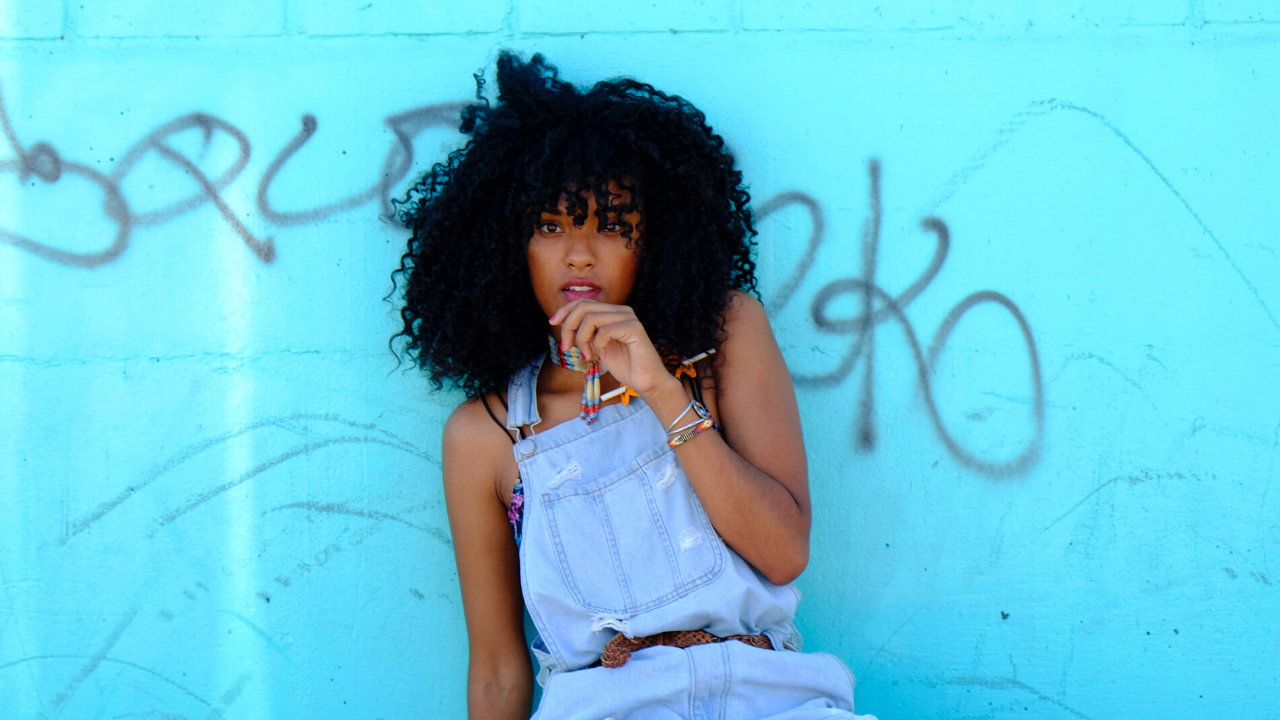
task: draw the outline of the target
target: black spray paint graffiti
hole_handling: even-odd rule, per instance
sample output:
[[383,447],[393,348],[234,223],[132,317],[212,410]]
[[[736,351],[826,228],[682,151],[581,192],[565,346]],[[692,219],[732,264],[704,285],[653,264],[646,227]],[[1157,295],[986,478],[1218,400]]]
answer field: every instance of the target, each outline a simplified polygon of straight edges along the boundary
[[[819,332],[852,336],[852,343],[834,370],[821,375],[792,375],[798,385],[829,388],[846,380],[859,359],[863,360],[855,430],[857,447],[865,451],[875,448],[874,398],[875,380],[874,348],[876,327],[892,319],[900,324],[913,354],[919,384],[933,427],[950,454],[963,465],[992,478],[1015,477],[1028,471],[1038,460],[1042,450],[1044,431],[1044,396],[1039,358],[1030,325],[1019,307],[1004,294],[989,290],[971,293],[951,308],[936,331],[926,354],[904,309],[921,294],[941,269],[950,248],[950,234],[945,222],[933,216],[922,219],[921,227],[935,236],[935,251],[929,264],[907,288],[895,296],[876,284],[876,268],[880,245],[881,207],[879,162],[873,159],[869,164],[870,208],[861,239],[861,277],[839,278],[828,283],[815,294],[808,310]],[[1032,389],[1031,406],[1034,434],[1021,453],[1006,462],[995,462],[978,457],[955,439],[942,421],[932,390],[932,371],[955,326],[968,311],[982,303],[993,303],[1007,310],[1018,325],[1027,350]],[[765,305],[771,316],[787,305],[812,267],[825,235],[825,222],[820,205],[810,196],[795,191],[780,194],[762,204],[757,214],[760,221],[790,205],[801,205],[810,215],[812,228],[807,247],[793,271]],[[832,302],[849,293],[861,300],[861,311],[852,318],[835,318],[828,313]]]
[[[103,190],[102,211],[116,226],[115,238],[104,249],[88,252],[75,252],[58,248],[1,228],[0,241],[51,261],[71,267],[94,268],[116,261],[126,249],[133,229],[167,222],[208,202],[212,204],[250,250],[265,264],[274,261],[276,250],[272,237],[259,239],[240,221],[221,195],[222,191],[237,178],[248,162],[252,151],[246,134],[227,121],[207,113],[189,113],[161,125],[130,147],[107,175],[87,165],[65,160],[51,144],[42,141],[25,148],[13,128],[0,94],[0,128],[17,158],[0,162],[0,173],[15,173],[23,183],[33,178],[50,185],[58,182],[64,173],[85,178]],[[465,103],[453,102],[428,105],[387,117],[384,121],[396,137],[388,152],[380,180],[366,190],[337,201],[304,211],[281,212],[272,208],[268,200],[270,185],[284,165],[316,131],[317,121],[312,114],[302,117],[302,131],[279,153],[264,173],[257,190],[257,206],[267,221],[280,226],[315,222],[337,213],[379,199],[383,217],[391,217],[390,189],[407,175],[413,164],[413,139],[428,128],[454,126]],[[196,193],[147,213],[133,212],[121,188],[123,181],[144,157],[152,152],[190,177],[200,187]],[[239,146],[235,163],[216,179],[208,177],[191,159],[172,147],[168,141],[177,134],[194,129],[200,131],[206,148],[216,132],[227,135]]]
[[[1008,297],[993,291],[974,292],[952,308],[935,335],[926,356],[904,311],[940,271],[949,249],[949,233],[944,222],[931,216],[922,221],[923,228],[936,236],[936,249],[930,264],[911,285],[895,297],[875,283],[881,224],[880,175],[878,161],[869,165],[871,188],[870,212],[862,236],[862,277],[836,279],[821,288],[811,301],[810,314],[820,332],[853,337],[851,347],[834,370],[819,376],[795,375],[797,384],[824,387],[837,385],[846,379],[859,359],[864,359],[856,425],[857,447],[870,451],[876,444],[874,416],[874,344],[876,327],[895,319],[904,329],[916,362],[918,380],[934,427],[949,452],[965,466],[992,477],[1006,477],[1026,473],[1040,457],[1044,428],[1044,403],[1039,362],[1030,326],[1019,308]],[[206,113],[189,113],[161,125],[130,147],[108,176],[84,164],[64,160],[52,145],[42,142],[24,148],[16,135],[0,96],[0,127],[18,159],[0,162],[0,172],[16,172],[24,183],[33,177],[45,183],[56,183],[64,172],[86,178],[103,189],[103,212],[116,223],[117,234],[108,248],[94,252],[73,252],[53,247],[0,228],[0,240],[62,265],[91,269],[114,261],[125,251],[133,228],[157,225],[211,202],[249,249],[263,262],[273,262],[276,251],[272,237],[259,239],[241,223],[220,193],[246,168],[252,149],[245,133],[227,121]],[[1034,436],[1020,455],[1004,463],[981,459],[957,442],[943,424],[932,395],[931,376],[933,367],[955,325],[968,310],[982,303],[995,303],[1006,309],[1018,323],[1028,350],[1031,371]],[[303,115],[299,132],[278,152],[257,183],[256,206],[267,222],[279,226],[300,226],[377,201],[382,219],[392,218],[391,189],[408,175],[413,165],[413,139],[430,128],[454,126],[465,102],[427,104],[383,119],[395,137],[376,183],[350,196],[305,210],[281,211],[272,206],[269,197],[271,184],[286,165],[318,131],[315,115]],[[122,182],[146,155],[153,152],[195,180],[200,191],[157,210],[141,213],[132,210],[121,188]],[[812,230],[805,252],[782,286],[766,303],[771,316],[788,304],[811,269],[826,233],[821,204],[802,192],[784,192],[763,203],[757,213],[760,220],[790,205],[804,206],[812,220]],[[200,130],[206,148],[216,133],[223,133],[235,141],[239,153],[230,167],[217,178],[209,178],[192,160],[168,144],[173,136],[192,129]],[[827,311],[832,302],[847,293],[861,298],[862,312],[853,318],[832,318]]]
[[290,226],[316,222],[336,213],[357,207],[376,199],[380,201],[381,217],[389,220],[395,215],[390,200],[391,188],[407,175],[413,164],[413,139],[425,130],[435,127],[457,127],[460,112],[468,103],[456,102],[427,105],[387,117],[384,122],[396,136],[396,143],[392,145],[385,159],[381,180],[365,190],[338,201],[305,211],[280,212],[271,207],[268,197],[269,186],[283,166],[317,131],[317,118],[309,114],[303,116],[301,130],[274,159],[262,177],[257,190],[257,207],[267,220],[277,225]]

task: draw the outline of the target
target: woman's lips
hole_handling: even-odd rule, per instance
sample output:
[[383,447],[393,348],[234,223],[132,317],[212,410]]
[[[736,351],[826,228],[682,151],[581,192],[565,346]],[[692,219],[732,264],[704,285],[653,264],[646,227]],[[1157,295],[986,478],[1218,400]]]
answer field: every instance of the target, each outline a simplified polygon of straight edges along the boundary
[[580,299],[596,299],[602,292],[601,288],[591,283],[581,283],[571,282],[562,287],[560,291],[563,297],[569,302]]

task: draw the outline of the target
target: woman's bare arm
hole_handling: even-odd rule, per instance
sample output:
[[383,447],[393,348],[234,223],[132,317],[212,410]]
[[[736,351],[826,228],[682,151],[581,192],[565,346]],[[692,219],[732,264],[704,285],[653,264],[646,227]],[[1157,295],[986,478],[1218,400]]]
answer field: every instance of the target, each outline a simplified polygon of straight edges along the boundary
[[[677,447],[675,452],[713,525],[728,545],[776,585],[793,581],[807,565],[811,519],[806,460],[798,410],[791,379],[761,303],[744,293],[734,293],[726,310],[726,337],[716,358],[715,415],[725,429],[725,437],[708,430]],[[644,398],[664,424],[672,421],[689,402],[683,386],[669,386]],[[691,412],[681,424],[693,421]]]
[[516,473],[509,443],[478,401],[468,401],[457,408],[446,423],[443,441],[443,467],[445,494],[465,615],[470,654],[467,695],[469,720],[509,720],[529,717],[532,694],[532,672],[523,631],[523,601],[521,595],[517,549],[506,514],[506,507],[498,492],[500,476]]

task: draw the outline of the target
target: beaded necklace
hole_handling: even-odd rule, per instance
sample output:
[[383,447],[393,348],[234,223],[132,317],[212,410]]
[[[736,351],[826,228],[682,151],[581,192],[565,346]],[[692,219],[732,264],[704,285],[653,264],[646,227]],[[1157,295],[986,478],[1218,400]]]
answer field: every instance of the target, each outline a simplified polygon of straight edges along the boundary
[[[601,403],[620,396],[622,405],[628,405],[631,398],[639,396],[637,392],[624,384],[602,396],[600,392],[600,379],[601,371],[598,361],[594,360],[587,362],[583,360],[579,348],[571,347],[566,353],[555,338],[549,335],[550,357],[553,363],[560,367],[585,373],[585,381],[579,417],[589,425],[598,419]],[[678,379],[684,375],[696,379],[697,373],[693,364],[715,353],[716,349],[712,348],[704,352],[678,362],[673,375]]]

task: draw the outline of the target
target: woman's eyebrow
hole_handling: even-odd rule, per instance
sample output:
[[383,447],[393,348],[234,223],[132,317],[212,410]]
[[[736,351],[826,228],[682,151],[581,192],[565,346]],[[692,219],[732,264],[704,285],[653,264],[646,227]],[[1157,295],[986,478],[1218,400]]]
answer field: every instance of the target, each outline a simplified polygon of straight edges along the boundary
[[550,215],[560,217],[564,217],[565,213],[558,207],[547,206],[542,209],[542,214],[546,215]]

